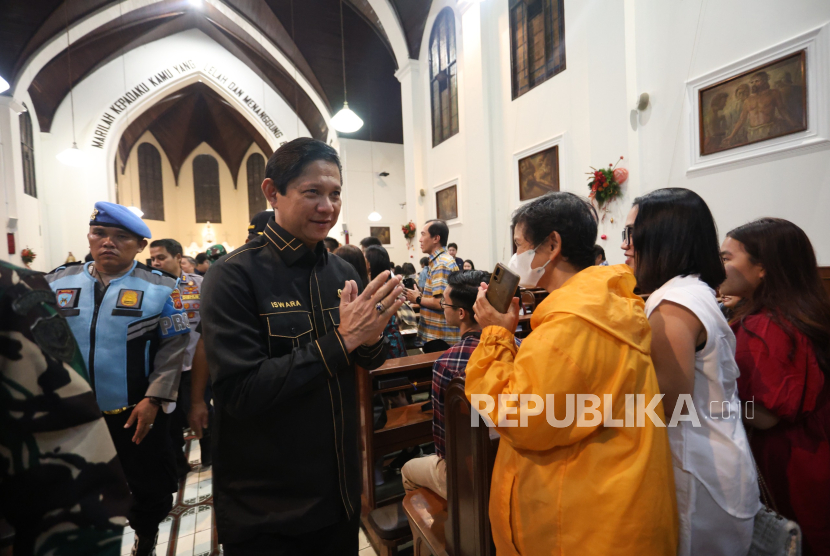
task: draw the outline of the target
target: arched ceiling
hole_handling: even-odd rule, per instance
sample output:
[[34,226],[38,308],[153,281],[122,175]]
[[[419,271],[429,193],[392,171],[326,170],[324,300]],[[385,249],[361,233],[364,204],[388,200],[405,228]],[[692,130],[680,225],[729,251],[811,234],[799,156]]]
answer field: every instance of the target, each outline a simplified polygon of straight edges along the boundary
[[132,148],[146,131],[150,131],[164,150],[171,164],[176,182],[183,164],[192,151],[204,141],[210,146],[225,160],[236,182],[239,169],[250,146],[255,141],[267,158],[273,152],[267,141],[251,123],[234,107],[222,98],[210,86],[197,82],[183,88],[160,100],[130,124],[121,137],[118,148],[123,171]]
[[[295,87],[293,77],[247,33],[207,1],[195,9],[188,0],[161,0],[128,13],[99,27],[72,45],[72,83],[77,82],[111,60],[139,46],[191,28],[198,28],[251,67],[293,107],[314,137],[325,139],[328,133],[323,114],[301,87]],[[293,0],[293,41],[291,0],[222,0],[231,8],[269,38],[289,59],[323,101],[331,114],[342,106],[343,94],[340,42],[339,0]],[[397,66],[386,32],[368,0],[345,0],[344,14],[348,95],[349,105],[368,123],[361,130],[345,137],[378,141],[403,143],[400,85],[393,74]],[[63,33],[67,20],[70,26],[116,4],[116,0],[5,0],[0,25],[0,74],[14,84],[26,62],[50,41]],[[68,68],[65,48],[38,72],[29,88],[42,131],[49,131],[54,113],[68,92]],[[391,2],[406,36],[411,58],[416,58],[431,0],[379,0]]]

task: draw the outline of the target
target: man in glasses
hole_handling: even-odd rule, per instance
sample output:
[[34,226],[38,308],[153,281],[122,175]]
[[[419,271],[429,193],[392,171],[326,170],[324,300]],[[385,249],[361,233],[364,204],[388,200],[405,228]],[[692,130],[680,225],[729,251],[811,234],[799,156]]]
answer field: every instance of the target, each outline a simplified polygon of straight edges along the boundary
[[450,274],[440,302],[448,326],[460,328],[461,340],[445,352],[433,365],[432,397],[433,409],[433,434],[435,445],[435,454],[408,461],[401,470],[403,483],[406,490],[426,487],[446,499],[447,493],[445,450],[444,401],[446,389],[453,378],[464,377],[468,360],[479,343],[481,328],[475,320],[473,308],[481,282],[490,283],[490,272],[474,271],[457,271]]

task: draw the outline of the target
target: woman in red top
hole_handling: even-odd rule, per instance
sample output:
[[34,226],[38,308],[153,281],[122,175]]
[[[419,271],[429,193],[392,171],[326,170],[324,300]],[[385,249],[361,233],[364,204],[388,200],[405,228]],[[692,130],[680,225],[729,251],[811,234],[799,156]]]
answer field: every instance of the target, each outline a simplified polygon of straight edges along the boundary
[[822,286],[812,245],[804,232],[794,224],[783,219],[763,218],[730,231],[721,247],[727,278],[720,288],[722,294],[742,297],[744,302],[736,308],[732,325],[737,340],[736,359],[741,373],[738,383],[740,398],[746,403],[745,422],[752,427],[751,445],[762,476],[769,488],[777,511],[800,524],[803,534],[803,555],[830,555],[830,383],[830,298]]

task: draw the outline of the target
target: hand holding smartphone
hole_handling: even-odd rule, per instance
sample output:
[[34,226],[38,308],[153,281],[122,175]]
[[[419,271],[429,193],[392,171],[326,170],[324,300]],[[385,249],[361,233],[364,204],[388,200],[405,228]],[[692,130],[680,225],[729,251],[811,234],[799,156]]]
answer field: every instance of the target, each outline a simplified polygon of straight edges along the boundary
[[488,302],[499,312],[503,314],[507,313],[509,309],[513,299],[516,295],[519,287],[520,277],[505,266],[498,262],[490,278],[486,295]]

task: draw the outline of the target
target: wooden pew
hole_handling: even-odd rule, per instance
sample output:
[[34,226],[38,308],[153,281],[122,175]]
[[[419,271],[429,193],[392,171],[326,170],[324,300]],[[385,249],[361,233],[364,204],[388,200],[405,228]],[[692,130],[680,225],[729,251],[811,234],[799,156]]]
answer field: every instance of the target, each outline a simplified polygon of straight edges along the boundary
[[[361,513],[362,521],[372,544],[381,555],[394,553],[390,550],[401,541],[406,542],[409,538],[380,539],[376,525],[369,518],[370,512],[381,506],[397,502],[403,498],[402,489],[390,496],[378,497],[374,481],[374,465],[378,458],[393,452],[432,441],[432,410],[422,411],[423,402],[387,410],[387,421],[384,427],[373,431],[373,397],[377,394],[392,393],[414,389],[420,392],[431,390],[433,364],[443,353],[432,353],[388,360],[384,365],[373,371],[357,368],[357,389],[359,413],[362,491],[361,500]],[[399,517],[405,523],[403,515]]]
[[464,380],[455,378],[448,387],[445,400],[446,421],[447,501],[425,488],[407,493],[403,503],[404,510],[409,520],[413,535],[414,556],[419,556],[431,553],[437,556],[494,556],[495,552],[490,527],[488,511],[491,477],[498,446],[498,433],[493,429],[487,428],[479,416],[479,427],[471,427],[471,408],[464,393]]

